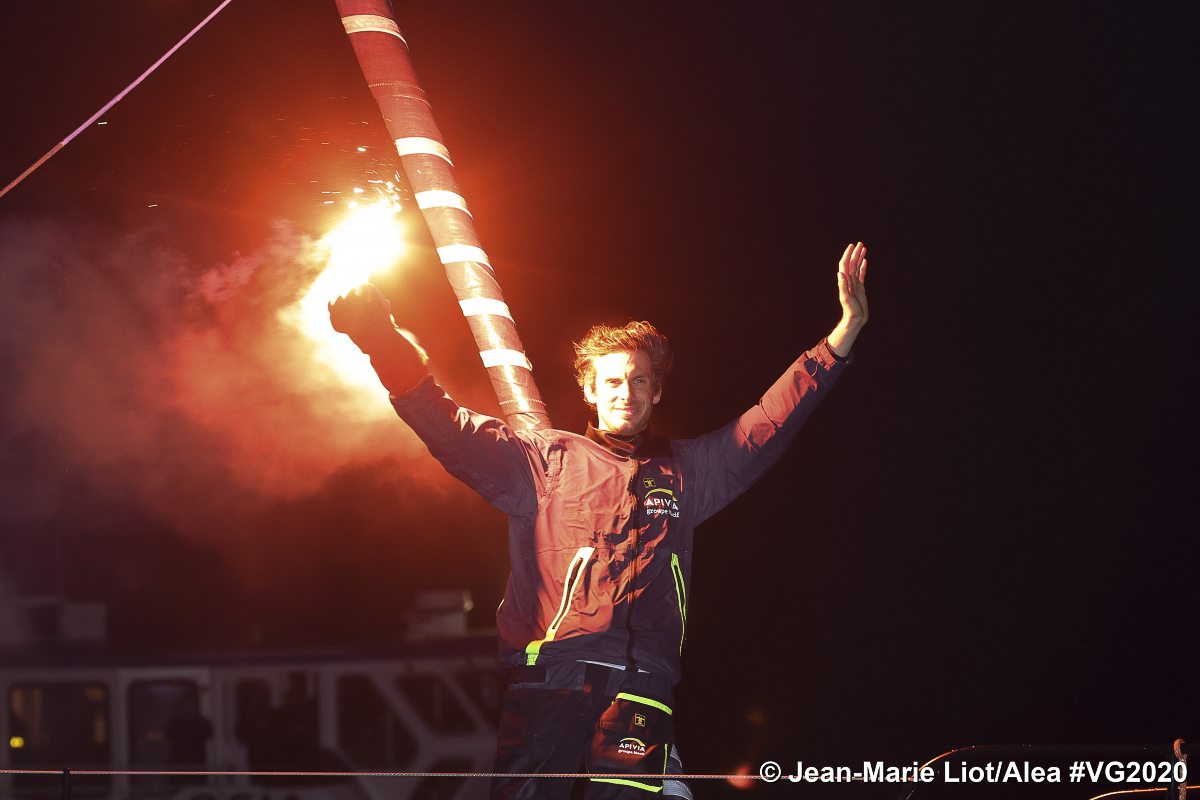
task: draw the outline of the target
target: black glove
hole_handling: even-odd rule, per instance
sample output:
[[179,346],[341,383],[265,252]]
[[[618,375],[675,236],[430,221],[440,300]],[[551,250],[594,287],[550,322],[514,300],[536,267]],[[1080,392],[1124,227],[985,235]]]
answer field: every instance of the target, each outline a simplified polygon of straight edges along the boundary
[[394,325],[390,310],[390,304],[379,289],[367,282],[328,304],[332,327],[339,332],[347,334],[362,351],[368,355],[384,351],[392,339],[399,335]]
[[397,330],[390,312],[390,304],[377,287],[367,283],[338,298],[328,305],[332,327],[337,331],[347,334],[362,351],[371,357],[371,362],[381,381],[393,396],[400,397],[413,391],[427,375],[425,352]]

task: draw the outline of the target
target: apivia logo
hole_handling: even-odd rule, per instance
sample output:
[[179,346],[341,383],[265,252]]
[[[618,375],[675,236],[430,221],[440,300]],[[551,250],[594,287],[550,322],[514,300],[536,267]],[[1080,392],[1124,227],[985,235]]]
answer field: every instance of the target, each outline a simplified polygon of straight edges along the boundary
[[618,754],[640,757],[644,756],[646,752],[646,746],[641,740],[631,737],[620,740],[618,747]]
[[[646,494],[644,500],[644,506],[646,513],[652,516],[656,516],[665,514],[676,518],[680,516],[679,504],[671,490],[664,488],[651,488]],[[650,479],[646,483],[653,483]]]

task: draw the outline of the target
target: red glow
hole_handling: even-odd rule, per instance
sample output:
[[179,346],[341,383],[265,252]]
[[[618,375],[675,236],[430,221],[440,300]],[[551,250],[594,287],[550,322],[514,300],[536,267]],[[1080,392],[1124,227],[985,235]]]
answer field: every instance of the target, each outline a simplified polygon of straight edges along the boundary
[[[334,469],[359,459],[399,454],[412,449],[414,440],[404,427],[396,425],[395,414],[367,359],[347,337],[331,330],[325,303],[362,279],[343,262],[360,260],[339,252],[339,230],[319,242],[282,230],[265,249],[206,274],[200,288],[212,324],[184,327],[170,346],[175,396],[172,405],[221,440],[230,455],[227,467],[242,486],[265,492],[289,495],[313,489]],[[357,250],[361,255],[364,220],[386,231],[390,222],[377,215],[351,215]]]
[[[757,782],[750,776],[745,778],[726,778],[727,782],[732,786],[740,790],[748,790],[753,788]],[[754,774],[754,765],[747,761],[739,764],[734,771],[733,775],[744,776],[748,776]]]

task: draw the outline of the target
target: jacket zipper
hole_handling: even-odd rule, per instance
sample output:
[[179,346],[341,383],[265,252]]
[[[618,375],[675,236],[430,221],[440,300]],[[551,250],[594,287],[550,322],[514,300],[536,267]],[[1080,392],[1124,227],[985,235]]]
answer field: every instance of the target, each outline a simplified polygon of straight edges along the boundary
[[682,624],[680,647],[680,654],[682,651],[683,642],[686,636],[686,609],[687,605],[686,596],[686,588],[682,571],[678,555],[672,552],[671,561],[671,570],[674,578],[678,605]]
[[595,547],[581,547],[574,556],[568,568],[564,584],[564,590],[559,609],[547,630],[543,639],[531,642],[526,649],[526,666],[535,666],[542,644],[554,640],[558,629],[565,618],[570,608],[571,601],[583,576],[584,568],[595,551]]
[[640,535],[643,515],[641,502],[636,490],[636,482],[640,464],[635,462],[628,486],[628,490],[633,500],[633,507],[630,518],[632,541],[633,545],[629,585],[629,599],[625,622],[627,634],[626,653],[626,669],[636,670],[637,666],[634,656],[634,649],[636,642],[634,623],[634,615],[636,606],[641,539]]

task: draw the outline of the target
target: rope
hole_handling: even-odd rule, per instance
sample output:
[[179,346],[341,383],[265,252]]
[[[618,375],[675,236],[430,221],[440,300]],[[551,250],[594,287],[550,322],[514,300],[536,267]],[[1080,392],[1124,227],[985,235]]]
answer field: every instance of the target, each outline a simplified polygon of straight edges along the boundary
[[162,64],[224,8],[233,0],[224,0],[221,4],[151,66],[85,122],[0,191],[0,198],[17,185],[104,114]]
[[[398,777],[411,778],[434,777],[491,778],[505,777],[514,778],[634,778],[680,780],[701,780],[705,779],[728,780],[762,780],[759,775],[697,775],[614,773],[469,773],[447,772],[324,772],[276,771],[170,771],[148,770],[104,770],[70,769],[70,775],[135,775],[192,776],[210,775],[217,776],[317,777]],[[38,769],[0,769],[0,774],[29,774],[62,775],[64,770]]]
[[[1159,792],[1164,792],[1169,791],[1169,787],[1157,787],[1153,788],[1131,789],[1113,791],[1092,797],[1090,800],[1101,800],[1101,798],[1116,797],[1114,796],[1133,794]],[[1189,790],[1196,789],[1200,789],[1200,785],[1187,785],[1185,788]]]

